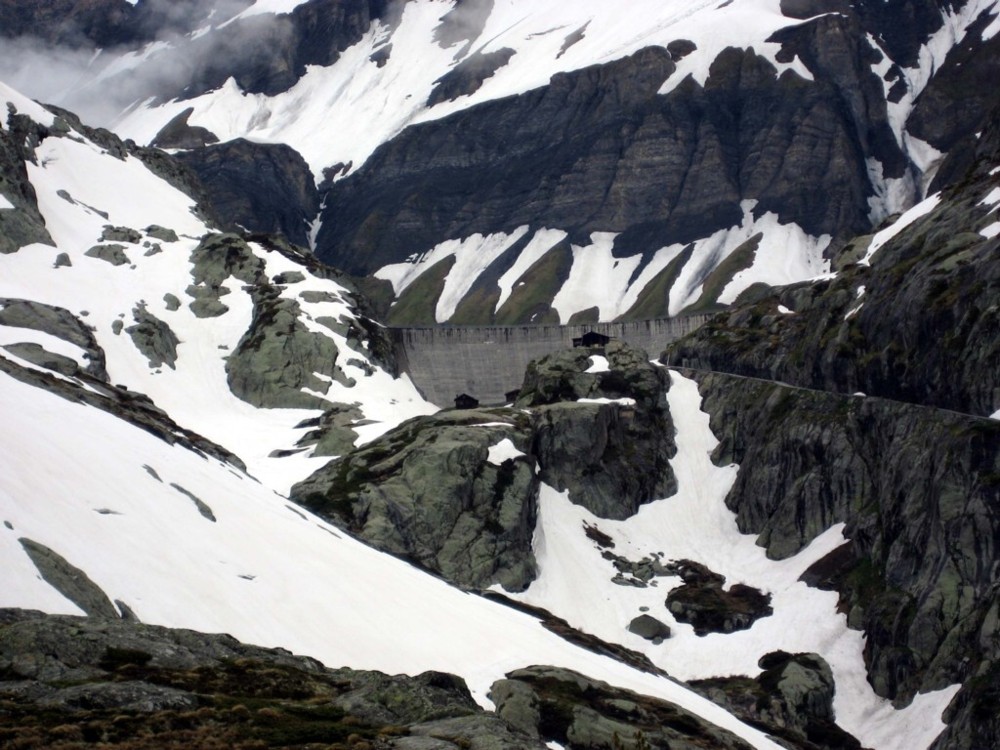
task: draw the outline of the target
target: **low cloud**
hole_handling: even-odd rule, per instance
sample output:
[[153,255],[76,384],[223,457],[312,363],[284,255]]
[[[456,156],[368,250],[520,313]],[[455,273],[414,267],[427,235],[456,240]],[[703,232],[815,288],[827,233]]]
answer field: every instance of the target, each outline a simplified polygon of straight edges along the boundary
[[[190,86],[209,88],[221,85],[232,71],[267,69],[270,57],[292,39],[289,19],[263,13],[217,28],[249,5],[248,0],[143,0],[130,32],[135,38],[131,43],[99,50],[81,34],[73,35],[73,45],[53,44],[36,37],[0,38],[0,80],[35,100],[60,106],[77,113],[85,123],[109,128],[127,107],[151,97],[176,98],[190,92]],[[203,35],[191,26],[195,21],[214,28]],[[144,29],[144,23],[156,27]]]

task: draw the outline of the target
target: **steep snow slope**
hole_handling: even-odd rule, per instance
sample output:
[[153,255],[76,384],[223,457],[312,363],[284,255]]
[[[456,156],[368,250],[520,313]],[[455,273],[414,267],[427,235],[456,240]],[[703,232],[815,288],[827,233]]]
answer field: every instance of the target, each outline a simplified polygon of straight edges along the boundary
[[[250,472],[273,488],[284,489],[319,466],[309,450],[281,458],[270,457],[273,451],[293,449],[306,430],[295,426],[320,414],[316,409],[259,409],[233,395],[227,382],[226,361],[250,326],[254,310],[251,292],[233,275],[222,283],[221,300],[229,310],[215,317],[200,317],[192,308],[195,280],[191,254],[210,229],[194,212],[193,200],[152,172],[136,157],[117,158],[76,132],[66,137],[46,137],[26,167],[55,247],[35,243],[1,259],[0,298],[27,299],[68,309],[91,327],[106,356],[110,381],[146,394],[181,424],[232,450],[246,462]],[[358,315],[349,291],[334,281],[317,277],[304,266],[252,242],[249,249],[263,264],[266,278],[274,281],[282,299],[294,300],[301,310],[300,320],[311,333],[328,338],[340,353],[338,366],[345,377],[329,382],[325,393],[313,393],[329,404],[357,404],[363,416],[356,432],[369,439],[411,416],[435,410],[421,398],[407,378],[393,378],[364,347],[349,344],[345,331]],[[127,330],[148,314],[157,319],[177,337],[176,362],[154,366],[137,347]],[[0,108],[7,104],[49,126],[54,116],[6,88],[0,90]],[[122,254],[120,265],[86,254],[96,246],[111,252],[116,245]],[[107,226],[135,229],[135,234],[102,241]],[[24,329],[10,329],[3,334],[7,341],[25,341]],[[155,230],[157,226],[171,230],[177,237]],[[340,332],[322,321],[338,321]],[[292,281],[280,285],[281,274]]]
[[[415,674],[432,668],[462,675],[483,705],[491,683],[511,670],[533,664],[557,664],[621,686],[676,702],[761,748],[778,748],[759,732],[741,724],[717,706],[668,679],[640,672],[566,643],[530,617],[452,587],[352,539],[229,466],[159,440],[106,413],[69,402],[0,373],[0,409],[5,415],[5,428],[0,435],[0,521],[0,564],[8,574],[0,591],[0,606],[35,608],[58,613],[78,613],[78,608],[40,579],[18,540],[27,539],[47,546],[82,571],[112,599],[125,603],[144,622],[233,634],[245,642],[282,647],[337,665]],[[205,518],[190,496],[207,505],[216,520]]]
[[[596,1],[567,4],[551,0],[527,4],[513,0],[466,4],[489,10],[480,27],[465,15],[456,20],[462,44],[443,45],[435,40],[443,17],[457,4],[436,0],[417,0],[406,3],[395,28],[377,21],[362,42],[348,50],[330,67],[311,67],[291,90],[273,97],[243,93],[232,79],[225,87],[193,99],[135,108],[115,126],[116,131],[139,142],[149,142],[168,121],[188,107],[195,107],[188,123],[209,129],[223,140],[239,137],[286,143],[302,152],[318,177],[324,168],[338,163],[361,167],[373,150],[411,123],[435,119],[482,102],[518,94],[548,83],[554,74],[624,57],[642,48],[688,38],[700,50],[686,58],[664,89],[669,90],[688,75],[703,84],[712,61],[725,46],[753,47],[775,64],[779,72],[790,68],[809,78],[809,73],[799,62],[781,63],[774,57],[781,45],[765,41],[777,30],[799,21],[781,15],[778,0],[756,0],[733,3],[638,0],[624,14],[616,3]],[[437,80],[471,56],[487,54],[506,48],[515,54],[473,94],[429,107],[428,100]],[[247,12],[287,12],[300,3],[257,4]],[[386,61],[371,56],[392,45]]]

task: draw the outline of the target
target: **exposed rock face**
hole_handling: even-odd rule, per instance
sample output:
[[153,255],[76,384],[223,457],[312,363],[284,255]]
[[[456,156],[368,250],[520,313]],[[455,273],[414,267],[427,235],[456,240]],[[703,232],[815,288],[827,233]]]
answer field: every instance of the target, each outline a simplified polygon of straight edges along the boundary
[[280,233],[299,245],[308,246],[308,224],[319,211],[319,197],[312,174],[303,158],[291,147],[281,144],[260,144],[241,139],[177,154],[176,158],[196,174],[210,194],[215,213],[226,229],[231,230],[241,227],[254,232]]
[[126,265],[131,262],[127,254],[125,253],[126,247],[119,244],[100,244],[92,247],[85,252],[84,255],[102,260],[114,266]]
[[514,671],[491,687],[490,697],[496,704],[498,714],[523,732],[534,733],[544,741],[553,741],[570,748],[625,748],[632,750],[654,747],[665,747],[687,750],[706,747],[725,748],[749,748],[744,741],[671,703],[615,688],[566,669],[536,666]]
[[164,412],[154,405],[146,395],[117,386],[113,386],[83,370],[77,369],[71,380],[23,367],[0,355],[0,371],[20,381],[45,390],[69,401],[86,404],[106,411],[134,425],[172,445],[177,444],[203,455],[210,456],[245,471],[245,466],[240,459],[230,452],[198,434],[179,426]]
[[733,677],[694,681],[691,686],[749,723],[766,726],[771,734],[797,747],[860,750],[860,743],[835,724],[833,707],[834,683],[829,665],[817,654],[790,654],[778,651],[765,655],[758,664],[764,671],[754,679]]
[[[866,630],[865,657],[871,681],[878,693],[905,703],[919,690],[939,689],[986,672],[996,664],[996,561],[1000,524],[1000,422],[873,398],[841,396],[726,375],[695,373],[714,431],[722,439],[714,457],[719,463],[739,462],[741,469],[727,500],[743,532],[755,532],[772,557],[786,558],[834,523],[845,522],[849,546],[819,565],[807,578],[815,585],[837,589],[850,626]],[[958,734],[971,730],[954,726]]]
[[[609,518],[628,518],[645,502],[672,493],[677,487],[668,462],[674,452],[673,431],[663,396],[666,381],[641,352],[618,342],[607,348],[609,372],[587,373],[591,351],[575,350],[553,355],[532,364],[517,404],[543,403],[526,413],[520,408],[444,412],[415,419],[321,469],[293,488],[291,498],[381,549],[409,559],[465,587],[484,588],[499,582],[508,590],[521,591],[534,579],[535,565],[531,549],[540,480],[568,490],[571,500]],[[581,396],[633,399],[637,404],[553,402],[558,399],[574,399]],[[490,450],[506,439],[517,456],[490,459]]]
[[198,317],[214,317],[225,313],[229,309],[221,301],[222,296],[230,293],[222,284],[231,276],[247,284],[263,283],[265,279],[263,262],[255,256],[242,238],[232,234],[213,235],[204,238],[191,254],[193,284],[185,292],[195,300],[189,306]]
[[[113,85],[130,90],[137,96],[158,96],[166,100],[173,98],[193,98],[220,87],[231,77],[244,92],[272,96],[289,90],[304,73],[308,65],[331,65],[341,52],[361,40],[377,17],[389,23],[400,8],[386,0],[313,0],[302,4],[275,18],[265,14],[246,17],[192,39],[182,40],[165,55],[162,66],[184,65],[189,72],[183,77],[159,82],[156,87],[114,78]],[[221,55],[220,50],[235,50]]]
[[210,635],[125,622],[60,616],[17,610],[0,610],[0,692],[5,708],[0,734],[0,742],[64,747],[77,750],[103,741],[148,750],[170,746],[248,748],[339,743],[354,747],[459,749],[504,747],[510,750],[544,750],[542,742],[478,708],[460,677],[431,671],[412,677],[325,667],[314,659],[243,644],[226,635]]
[[[763,295],[755,304],[739,305],[666,350],[664,363],[773,379],[812,388],[848,393],[859,392],[987,416],[1000,408],[1000,339],[994,334],[1000,327],[1000,264],[997,237],[988,238],[976,231],[997,220],[983,200],[1000,182],[1000,176],[989,174],[991,164],[1000,163],[1000,125],[992,125],[982,133],[978,166],[967,180],[945,191],[939,205],[879,249],[871,259],[871,267],[849,265],[833,280],[789,287]],[[794,315],[778,313],[778,304],[794,311]],[[867,249],[867,237],[857,240],[860,249]]]
[[299,320],[301,309],[297,301],[279,296],[277,287],[261,286],[253,289],[254,314],[251,324],[226,363],[227,378],[231,391],[240,398],[258,407],[283,408],[321,408],[329,403],[319,397],[305,392],[304,388],[324,395],[329,389],[329,383],[316,376],[325,375],[347,385],[353,385],[336,364],[339,353],[337,346],[329,337],[311,331]]
[[498,69],[506,65],[515,52],[511,48],[503,49],[488,53],[477,52],[465,59],[437,82],[428,99],[428,107],[446,101],[452,101],[462,96],[470,95],[479,89],[487,78],[492,77]]
[[[646,353],[632,348],[622,342],[611,341],[604,350],[610,367],[607,372],[588,372],[592,351],[582,348],[558,352],[531,363],[514,405],[536,407],[531,452],[538,457],[541,480],[560,490],[568,489],[572,500],[602,517],[621,519],[631,516],[643,502],[675,493],[677,484],[668,463],[674,453],[673,428],[663,395],[669,384],[664,372],[649,364]],[[580,403],[577,399],[634,399],[635,407],[611,403]]]
[[962,178],[966,171],[975,166],[980,148],[981,132],[996,123],[1000,96],[990,83],[1000,72],[1000,40],[996,36],[984,42],[980,38],[993,19],[985,12],[973,25],[967,36],[968,42],[954,47],[918,99],[913,113],[907,123],[907,131],[932,145],[947,156],[931,185],[932,192]]
[[35,191],[28,178],[25,162],[34,160],[33,151],[40,140],[48,135],[48,129],[33,122],[30,118],[11,112],[0,112],[0,118],[5,118],[6,125],[0,128],[0,194],[15,208],[0,210],[0,254],[14,253],[22,246],[34,243],[54,244],[45,227],[45,222],[38,209]]
[[[182,34],[193,30],[204,24],[211,9],[191,0],[170,3],[153,0],[133,4],[124,0],[55,0],[41,4],[3,0],[0,4],[0,35],[7,37],[31,36],[59,46],[89,46],[111,48],[117,45],[142,43],[173,33]],[[229,6],[235,11],[248,2],[238,0]]]
[[169,149],[195,149],[217,143],[219,138],[204,127],[188,125],[188,119],[193,112],[193,108],[189,108],[182,111],[163,127],[157,134],[150,145],[158,148]]
[[671,628],[659,620],[647,614],[643,614],[633,618],[628,627],[628,631],[659,644],[664,639],[671,637]]
[[46,546],[27,538],[20,538],[20,543],[38,570],[42,578],[87,614],[96,618],[117,619],[119,614],[105,593],[88,577],[86,573]]
[[[507,438],[522,449],[528,448],[527,418],[505,409],[488,411],[456,411],[410,421],[380,439],[325,468],[293,488],[292,498],[383,550],[408,558],[460,585],[483,588],[496,582],[513,591],[523,590],[535,576],[535,565],[530,545],[536,518],[538,483],[530,456],[520,456],[493,463],[488,460],[490,447]],[[477,424],[507,422],[509,426],[481,427]]]
[[[377,150],[360,169],[330,186],[317,246],[319,256],[356,274],[370,273],[451,238],[513,231],[516,227],[557,227],[569,232],[569,241],[585,245],[592,231],[617,232],[615,256],[647,254],[672,243],[685,243],[741,223],[740,201],[755,200],[754,216],[773,211],[785,222],[795,222],[813,236],[833,235],[835,244],[870,227],[869,200],[873,193],[866,160],[879,164],[883,177],[903,177],[910,168],[889,124],[883,83],[871,68],[882,54],[862,42],[868,25],[886,23],[845,7],[783,31],[770,41],[782,44],[779,61],[801,60],[816,80],[810,82],[789,71],[778,76],[771,63],[751,50],[726,49],[713,63],[704,88],[687,79],[665,96],[658,93],[690,46],[678,43],[672,51],[649,47],[619,61],[554,76],[548,85],[516,97],[489,102],[407,129]],[[472,90],[481,80],[460,66],[438,84],[431,101]],[[546,304],[566,277],[564,270],[551,280],[533,272],[518,294],[535,296]],[[666,293],[643,299],[641,314],[649,318],[666,314]],[[493,280],[511,267],[516,252],[499,257],[481,278]],[[504,59],[470,59],[462,64],[489,72]],[[899,36],[922,38],[923,24],[915,24]],[[540,310],[532,308],[516,321],[536,320]],[[485,298],[493,288],[486,282],[476,293]],[[410,305],[395,315],[421,313]]]

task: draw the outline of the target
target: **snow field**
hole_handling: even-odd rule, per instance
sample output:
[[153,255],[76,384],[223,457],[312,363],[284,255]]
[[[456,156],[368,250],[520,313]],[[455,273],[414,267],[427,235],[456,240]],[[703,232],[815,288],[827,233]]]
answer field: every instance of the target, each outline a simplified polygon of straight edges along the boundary
[[[480,704],[488,706],[488,686],[511,670],[536,663],[564,666],[623,687],[676,702],[747,739],[756,748],[778,747],[716,706],[670,680],[639,672],[565,642],[527,615],[461,591],[354,540],[224,464],[165,443],[101,411],[66,401],[0,374],[0,408],[9,418],[0,436],[0,470],[6,479],[0,491],[0,566],[18,573],[0,592],[0,605],[76,614],[79,610],[40,579],[17,540],[23,536],[50,547],[82,570],[113,599],[124,601],[144,622],[234,635],[245,642],[282,647],[315,657],[329,665],[414,674],[433,668],[463,675]],[[209,521],[172,483],[180,485],[211,507],[217,521]]]
[[[779,561],[770,560],[752,535],[742,535],[724,501],[739,469],[735,465],[716,467],[709,457],[716,444],[695,383],[671,371],[672,387],[666,395],[677,432],[677,454],[671,463],[679,484],[678,494],[643,506],[636,515],[625,521],[604,520],[571,503],[567,495],[543,485],[534,545],[540,575],[525,592],[513,597],[548,610],[599,637],[641,652],[682,681],[734,674],[758,675],[758,659],[773,650],[820,653],[831,665],[837,686],[834,706],[838,723],[865,745],[886,750],[911,750],[928,746],[944,727],[940,715],[960,686],[921,696],[910,707],[897,711],[887,701],[875,695],[867,681],[862,656],[864,634],[847,628],[845,617],[837,612],[837,594],[808,587],[797,579],[812,564],[843,543],[842,524],[829,529],[794,557]],[[615,540],[614,553],[635,561],[660,552],[664,561],[686,559],[697,561],[726,577],[726,586],[741,582],[771,594],[774,615],[759,619],[749,630],[696,637],[691,626],[676,622],[664,605],[667,592],[682,582],[676,577],[656,578],[657,584],[644,589],[611,583],[616,570],[583,531],[585,525],[595,526]],[[651,615],[670,625],[673,635],[659,646],[626,631],[628,623],[642,611],[647,606]]]
[[[221,298],[230,310],[216,318],[197,318],[188,306],[187,287],[193,282],[189,255],[209,228],[193,214],[194,201],[155,176],[137,158],[115,159],[90,142],[48,137],[37,149],[38,165],[28,163],[29,176],[37,193],[39,208],[57,248],[35,243],[3,258],[4,274],[0,275],[0,296],[27,298],[69,309],[90,325],[106,355],[110,380],[148,395],[176,421],[236,453],[245,461],[250,472],[268,486],[284,491],[330,459],[311,457],[311,450],[282,458],[269,457],[275,449],[291,449],[305,431],[294,426],[318,413],[307,409],[259,409],[235,397],[228,388],[224,359],[236,346],[252,320],[252,303],[241,282],[231,277],[222,285],[231,292]],[[358,404],[370,424],[357,427],[358,442],[371,440],[407,418],[436,410],[422,399],[408,378],[394,379],[378,366],[371,376],[347,360],[369,361],[367,354],[350,349],[345,338],[314,320],[325,315],[341,321],[353,318],[344,289],[334,282],[320,279],[279,254],[254,245],[250,248],[265,261],[268,276],[297,269],[306,275],[306,281],[286,286],[281,294],[299,301],[305,326],[334,340],[341,354],[337,363],[357,384],[352,389],[333,382],[323,397],[333,402]],[[180,341],[175,369],[165,365],[153,370],[125,331],[115,335],[111,326],[118,321],[127,329],[138,306],[168,324]],[[175,230],[178,242],[166,242],[144,235],[143,240],[160,246],[161,252],[147,256],[143,244],[121,243],[131,263],[118,266],[85,255],[109,224],[142,230],[155,224]],[[0,329],[4,343],[41,340],[19,329],[16,334]],[[340,301],[309,303],[298,296],[304,291],[323,292]],[[54,269],[55,256],[64,251],[73,265]],[[182,303],[179,309],[170,311],[163,295],[172,293]],[[55,353],[65,353],[65,346],[46,338],[45,346]]]

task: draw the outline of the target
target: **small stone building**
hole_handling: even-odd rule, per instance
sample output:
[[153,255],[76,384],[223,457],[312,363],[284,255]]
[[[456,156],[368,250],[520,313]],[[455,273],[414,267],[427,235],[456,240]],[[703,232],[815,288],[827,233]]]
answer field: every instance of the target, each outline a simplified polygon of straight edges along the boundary
[[463,393],[456,396],[455,399],[455,409],[471,409],[479,407],[479,400],[472,396]]
[[573,347],[578,348],[602,348],[606,346],[612,337],[593,331],[588,331],[580,337],[573,338]]

